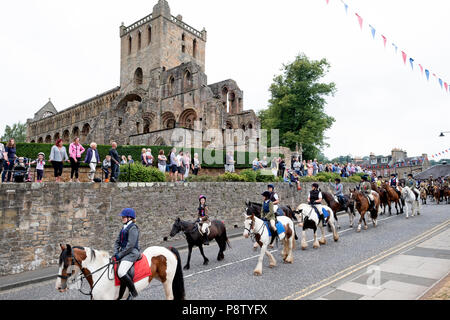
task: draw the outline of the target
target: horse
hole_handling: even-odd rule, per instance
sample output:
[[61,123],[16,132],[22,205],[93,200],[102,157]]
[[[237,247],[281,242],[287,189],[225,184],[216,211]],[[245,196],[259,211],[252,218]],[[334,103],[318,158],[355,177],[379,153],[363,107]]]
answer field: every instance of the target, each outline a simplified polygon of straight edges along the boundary
[[[209,259],[205,255],[203,249],[203,237],[200,231],[196,222],[191,222],[183,221],[178,217],[173,225],[170,236],[173,237],[180,232],[183,232],[185,234],[188,245],[189,250],[187,262],[183,269],[188,271],[190,268],[190,263],[192,250],[194,246],[199,247],[200,252],[204,260],[203,265],[208,265]],[[218,261],[222,261],[224,258],[224,251],[226,250],[227,246],[231,248],[227,235],[225,226],[223,222],[217,220],[213,220],[209,229],[208,239],[211,241],[215,239],[219,247],[219,251],[217,259]]]
[[438,203],[439,205],[441,196],[441,191],[439,187],[439,186],[435,185],[437,186],[432,187],[434,188],[433,192],[433,196],[437,205]]
[[[264,255],[268,255],[270,262],[270,268],[276,267],[276,261],[272,254],[267,250],[271,239],[268,228],[270,228],[264,221],[260,219],[254,214],[248,215],[244,213],[245,220],[244,223],[244,232],[243,234],[244,238],[254,237],[255,241],[261,248],[261,250],[257,265],[253,272],[255,276],[262,276],[262,264]],[[285,216],[281,216],[277,218],[278,222],[282,224],[286,232],[278,235],[284,245],[283,247],[282,256],[284,263],[293,264],[293,251],[295,248],[295,243],[293,234],[294,226],[293,220]]]
[[409,217],[408,213],[409,209],[409,205],[411,208],[412,216],[413,218],[416,214],[420,216],[420,207],[419,202],[416,198],[415,193],[408,187],[402,187],[404,188],[399,187],[401,192],[402,197],[405,201],[405,205],[406,209],[405,212],[407,220]]
[[422,203],[422,204],[426,204],[427,196],[427,192],[426,188],[422,187],[420,189],[420,196]]
[[[316,249],[320,247],[320,245],[325,245],[327,242],[325,238],[324,228],[320,220],[312,206],[308,204],[300,204],[297,208],[296,213],[300,214],[301,220],[298,226],[303,227],[301,244],[302,250],[306,250],[308,246],[306,240],[306,229],[312,229],[314,233],[314,239],[313,248]],[[337,242],[339,239],[339,235],[336,229],[335,224],[334,214],[333,210],[329,207],[324,205],[316,205],[319,211],[323,208],[328,212],[329,218],[327,224],[331,227],[333,234],[334,241]],[[317,238],[317,227],[319,226],[322,236],[318,242]]]
[[389,207],[390,210],[390,203],[387,195],[387,191],[383,188],[378,187],[376,183],[374,182],[371,183],[372,190],[376,191],[379,195],[380,199],[380,206],[384,207],[383,208],[383,213],[382,211],[380,215],[384,215],[386,207]]
[[[115,262],[112,261],[108,252],[95,250],[91,248],[66,245],[61,245],[61,253],[59,259],[59,269],[56,284],[56,289],[61,292],[75,288],[85,295],[90,295],[91,300],[113,300],[118,299],[120,286],[115,285],[114,266]],[[151,247],[145,250],[142,254],[148,261],[151,272],[149,276],[140,280],[135,283],[136,290],[139,292],[145,289],[154,278],[162,282],[167,300],[185,300],[185,294],[183,274],[181,267],[181,261],[179,253],[175,248]],[[83,280],[87,281],[90,287],[90,293],[84,293],[81,289]],[[123,297],[127,297],[128,288]]]
[[[250,216],[251,215],[253,214],[260,219],[261,219],[261,214],[262,204],[259,203],[246,201],[246,214]],[[291,208],[290,206],[279,205],[279,208],[283,211],[284,215],[285,216],[290,218],[293,222],[297,221],[297,219],[294,212]],[[296,233],[295,226],[295,222],[294,224],[294,236],[295,240],[298,240],[298,237]],[[258,246],[258,242],[257,244],[256,241],[252,249],[257,250]],[[274,246],[269,244],[269,248],[274,248],[272,247]]]
[[327,206],[331,208],[334,214],[334,220],[335,218],[337,228],[340,229],[340,226],[338,220],[337,213],[343,211],[347,212],[349,216],[350,226],[353,227],[353,223],[355,215],[354,212],[354,203],[352,199],[347,195],[343,195],[345,199],[348,204],[348,205],[345,209],[339,201],[336,201],[335,197],[330,193],[328,192],[322,192],[322,196],[325,201],[327,204]]
[[[361,225],[364,221],[365,228],[363,229],[367,230],[368,228],[365,218],[365,214],[369,208],[369,201],[365,195],[354,188],[351,192],[351,197],[355,202],[356,208],[360,214],[360,217],[357,232],[361,232]],[[372,221],[375,228],[377,225],[377,218],[379,213],[381,213],[380,202],[379,196],[377,192],[371,191],[374,198],[375,206],[370,212]]]
[[445,197],[445,199],[447,204],[449,204],[450,200],[450,189],[448,188],[446,189],[444,189],[443,192],[443,202]]
[[[391,202],[395,202],[395,207],[398,215],[403,213],[403,209],[400,194],[386,182],[383,184],[383,188],[386,190],[387,194],[388,204],[389,210],[389,214],[392,215],[391,210]],[[400,207],[400,213],[398,208],[398,207]]]

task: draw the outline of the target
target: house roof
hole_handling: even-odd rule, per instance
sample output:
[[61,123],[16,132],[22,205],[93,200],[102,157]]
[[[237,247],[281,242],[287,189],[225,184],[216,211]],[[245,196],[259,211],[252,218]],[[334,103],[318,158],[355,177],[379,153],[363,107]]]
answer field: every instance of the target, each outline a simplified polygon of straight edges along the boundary
[[450,176],[450,164],[439,164],[441,165],[436,165],[414,176],[415,179],[427,179],[432,175],[434,179],[438,178],[439,177],[443,177]]

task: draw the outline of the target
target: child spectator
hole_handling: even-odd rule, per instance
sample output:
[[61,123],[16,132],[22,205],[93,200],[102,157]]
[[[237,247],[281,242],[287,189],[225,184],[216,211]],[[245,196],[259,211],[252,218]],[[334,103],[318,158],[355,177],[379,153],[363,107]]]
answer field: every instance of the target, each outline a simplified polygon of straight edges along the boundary
[[105,158],[105,159],[102,164],[102,171],[103,171],[105,175],[105,180],[104,180],[107,184],[109,181],[109,170],[111,167],[111,156],[109,155],[108,154]]
[[133,160],[131,155],[128,155],[128,164],[134,164],[134,160]]
[[36,168],[37,176],[36,180],[38,183],[42,183],[44,173],[45,159],[45,154],[41,152],[38,155],[38,159],[35,159],[37,160],[31,162],[31,165],[36,164]]

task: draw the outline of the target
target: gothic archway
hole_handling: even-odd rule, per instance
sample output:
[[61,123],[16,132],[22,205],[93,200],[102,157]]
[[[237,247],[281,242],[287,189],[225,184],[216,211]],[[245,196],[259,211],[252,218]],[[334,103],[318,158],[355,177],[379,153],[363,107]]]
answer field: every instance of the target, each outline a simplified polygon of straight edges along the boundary
[[194,123],[197,119],[197,115],[194,109],[187,109],[180,115],[179,122],[181,127],[189,129],[194,129]]
[[172,129],[176,127],[176,120],[175,115],[171,112],[167,112],[163,114],[161,118],[162,120],[163,128],[166,129]]

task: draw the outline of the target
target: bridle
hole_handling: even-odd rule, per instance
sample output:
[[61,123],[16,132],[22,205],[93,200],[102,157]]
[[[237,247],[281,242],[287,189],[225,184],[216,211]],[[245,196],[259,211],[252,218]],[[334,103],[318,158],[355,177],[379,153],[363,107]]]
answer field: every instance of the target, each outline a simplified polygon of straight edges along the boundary
[[[80,288],[77,290],[84,295],[89,296],[90,296],[92,301],[92,293],[94,289],[97,284],[102,278],[107,270],[108,272],[108,280],[114,280],[109,277],[110,271],[111,271],[110,266],[118,263],[116,260],[110,259],[109,263],[98,269],[93,272],[89,272],[89,270],[85,268],[82,268],[82,264],[76,259],[72,250],[72,255],[70,256],[72,259],[72,265],[71,263],[72,269],[75,265],[75,261],[78,264],[79,268],[82,273],[85,272],[82,270],[86,270],[90,273],[86,275],[82,274],[79,279],[75,278],[75,279],[71,281],[71,284],[75,284],[76,282],[81,281]],[[104,269],[103,273],[102,273],[97,281],[92,285],[89,293],[86,293],[82,291],[83,280],[89,281],[86,279],[91,276],[91,280],[93,275],[99,272]],[[69,278],[75,274],[74,270],[72,270],[72,272],[70,276],[68,276],[58,275],[58,277],[67,281]]]
[[[254,241],[257,234],[259,234],[261,235],[264,230],[264,229],[266,225],[267,224],[263,223],[262,224],[258,231],[254,232],[255,222],[254,216],[252,217],[247,217],[246,220],[251,220],[251,222],[249,228],[244,228],[249,234],[252,240]],[[262,232],[261,231],[262,229]]]

